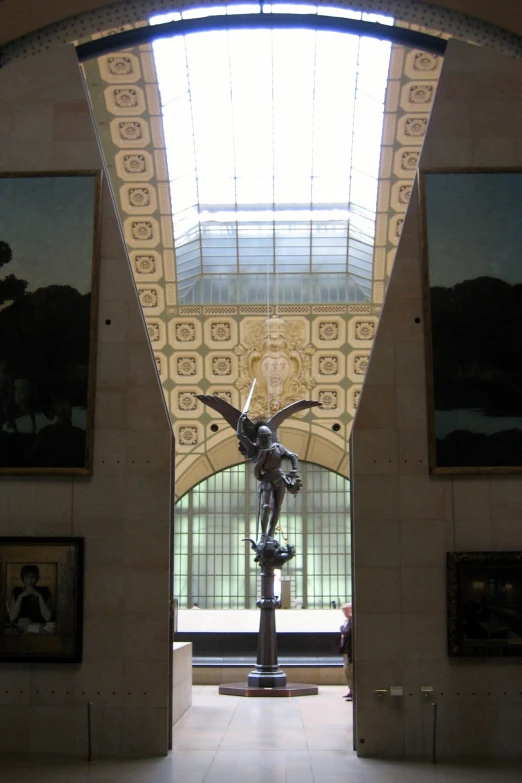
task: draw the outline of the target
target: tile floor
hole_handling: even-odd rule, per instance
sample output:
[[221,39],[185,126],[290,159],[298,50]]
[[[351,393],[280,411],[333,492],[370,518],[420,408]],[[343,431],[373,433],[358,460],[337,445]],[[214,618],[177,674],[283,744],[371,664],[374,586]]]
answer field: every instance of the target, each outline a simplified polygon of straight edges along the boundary
[[90,764],[83,760],[65,760],[54,757],[0,756],[0,783],[105,783],[342,783],[477,783],[521,783],[521,764],[459,764],[359,759],[352,749],[352,705],[343,700],[344,686],[323,686],[317,696],[280,699],[219,696],[217,686],[194,686],[192,707],[175,726],[172,751],[166,758],[118,761],[94,759]]

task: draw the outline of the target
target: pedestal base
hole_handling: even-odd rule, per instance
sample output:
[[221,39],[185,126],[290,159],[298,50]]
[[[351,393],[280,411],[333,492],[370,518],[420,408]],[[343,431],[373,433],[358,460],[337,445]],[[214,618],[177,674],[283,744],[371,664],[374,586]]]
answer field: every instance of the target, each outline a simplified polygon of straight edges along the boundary
[[248,676],[247,683],[249,687],[260,688],[276,688],[285,687],[287,683],[287,678],[285,673],[277,667],[266,667],[270,671],[264,671],[262,666],[260,669],[253,670]]
[[244,682],[223,684],[219,686],[219,694],[252,697],[292,697],[314,695],[318,695],[318,686],[311,684],[287,683],[286,686],[273,688],[267,687],[253,687]]

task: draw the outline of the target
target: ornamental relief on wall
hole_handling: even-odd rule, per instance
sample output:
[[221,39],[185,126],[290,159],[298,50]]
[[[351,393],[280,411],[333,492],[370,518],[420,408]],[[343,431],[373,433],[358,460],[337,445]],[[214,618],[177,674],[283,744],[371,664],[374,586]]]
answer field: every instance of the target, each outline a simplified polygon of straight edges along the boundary
[[251,414],[264,416],[271,415],[292,402],[308,397],[308,392],[316,384],[311,375],[311,357],[315,350],[306,340],[306,325],[305,321],[287,320],[274,316],[263,321],[256,320],[245,324],[244,335],[244,344],[237,346],[235,351],[239,358],[239,376],[235,386],[247,395],[255,378],[256,384],[249,410]]

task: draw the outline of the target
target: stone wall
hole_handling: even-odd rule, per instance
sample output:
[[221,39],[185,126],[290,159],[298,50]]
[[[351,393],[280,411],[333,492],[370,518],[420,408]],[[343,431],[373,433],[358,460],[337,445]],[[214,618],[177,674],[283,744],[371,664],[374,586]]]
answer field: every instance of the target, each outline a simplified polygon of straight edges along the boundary
[[[0,751],[61,753],[87,755],[87,702],[92,702],[92,755],[166,754],[169,734],[169,549],[172,481],[171,468],[172,432],[110,191],[105,183],[102,200],[100,300],[99,304],[93,476],[89,477],[0,477],[0,536],[80,536],[85,538],[85,597],[83,662],[79,664],[0,664]],[[74,47],[59,47],[49,53],[2,69],[0,76],[0,171],[42,172],[103,169],[102,162]]]
[[[518,728],[522,719],[520,688],[520,659],[448,659],[446,652],[446,552],[454,550],[522,550],[522,476],[513,475],[430,476],[428,466],[424,324],[418,196],[415,188],[411,198],[353,430],[353,507],[357,689],[357,751],[364,756],[422,756],[431,759],[434,709],[421,697],[421,686],[433,686],[438,710],[437,745],[439,757],[521,757]],[[420,169],[522,167],[522,66],[519,59],[509,59],[487,50],[453,41],[448,47],[420,161]],[[403,685],[403,698],[377,697],[377,689],[389,689],[390,685]]]

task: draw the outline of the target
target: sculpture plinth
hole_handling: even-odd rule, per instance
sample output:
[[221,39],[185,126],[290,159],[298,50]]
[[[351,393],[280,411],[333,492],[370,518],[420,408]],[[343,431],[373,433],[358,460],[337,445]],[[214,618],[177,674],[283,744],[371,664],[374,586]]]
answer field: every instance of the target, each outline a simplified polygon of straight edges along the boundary
[[261,564],[261,596],[256,605],[261,609],[256,668],[248,675],[248,686],[271,688],[284,687],[287,681],[286,674],[278,667],[276,626],[275,611],[280,605],[274,594],[274,569],[282,567],[283,563],[295,556],[295,549],[291,547],[282,547],[275,538],[267,538],[262,548],[255,544],[256,560]]
[[233,683],[219,686],[219,693],[225,695],[289,697],[293,696],[314,695],[318,694],[318,687],[314,685],[291,683],[287,683],[287,676],[279,667],[277,649],[276,620],[275,610],[281,605],[274,594],[274,568],[280,568],[295,555],[295,548],[289,545],[283,546],[274,537],[268,537],[257,543],[248,538],[256,554],[255,561],[260,563],[261,571],[261,595],[256,605],[261,609],[258,642],[256,667],[248,676],[247,683]]

